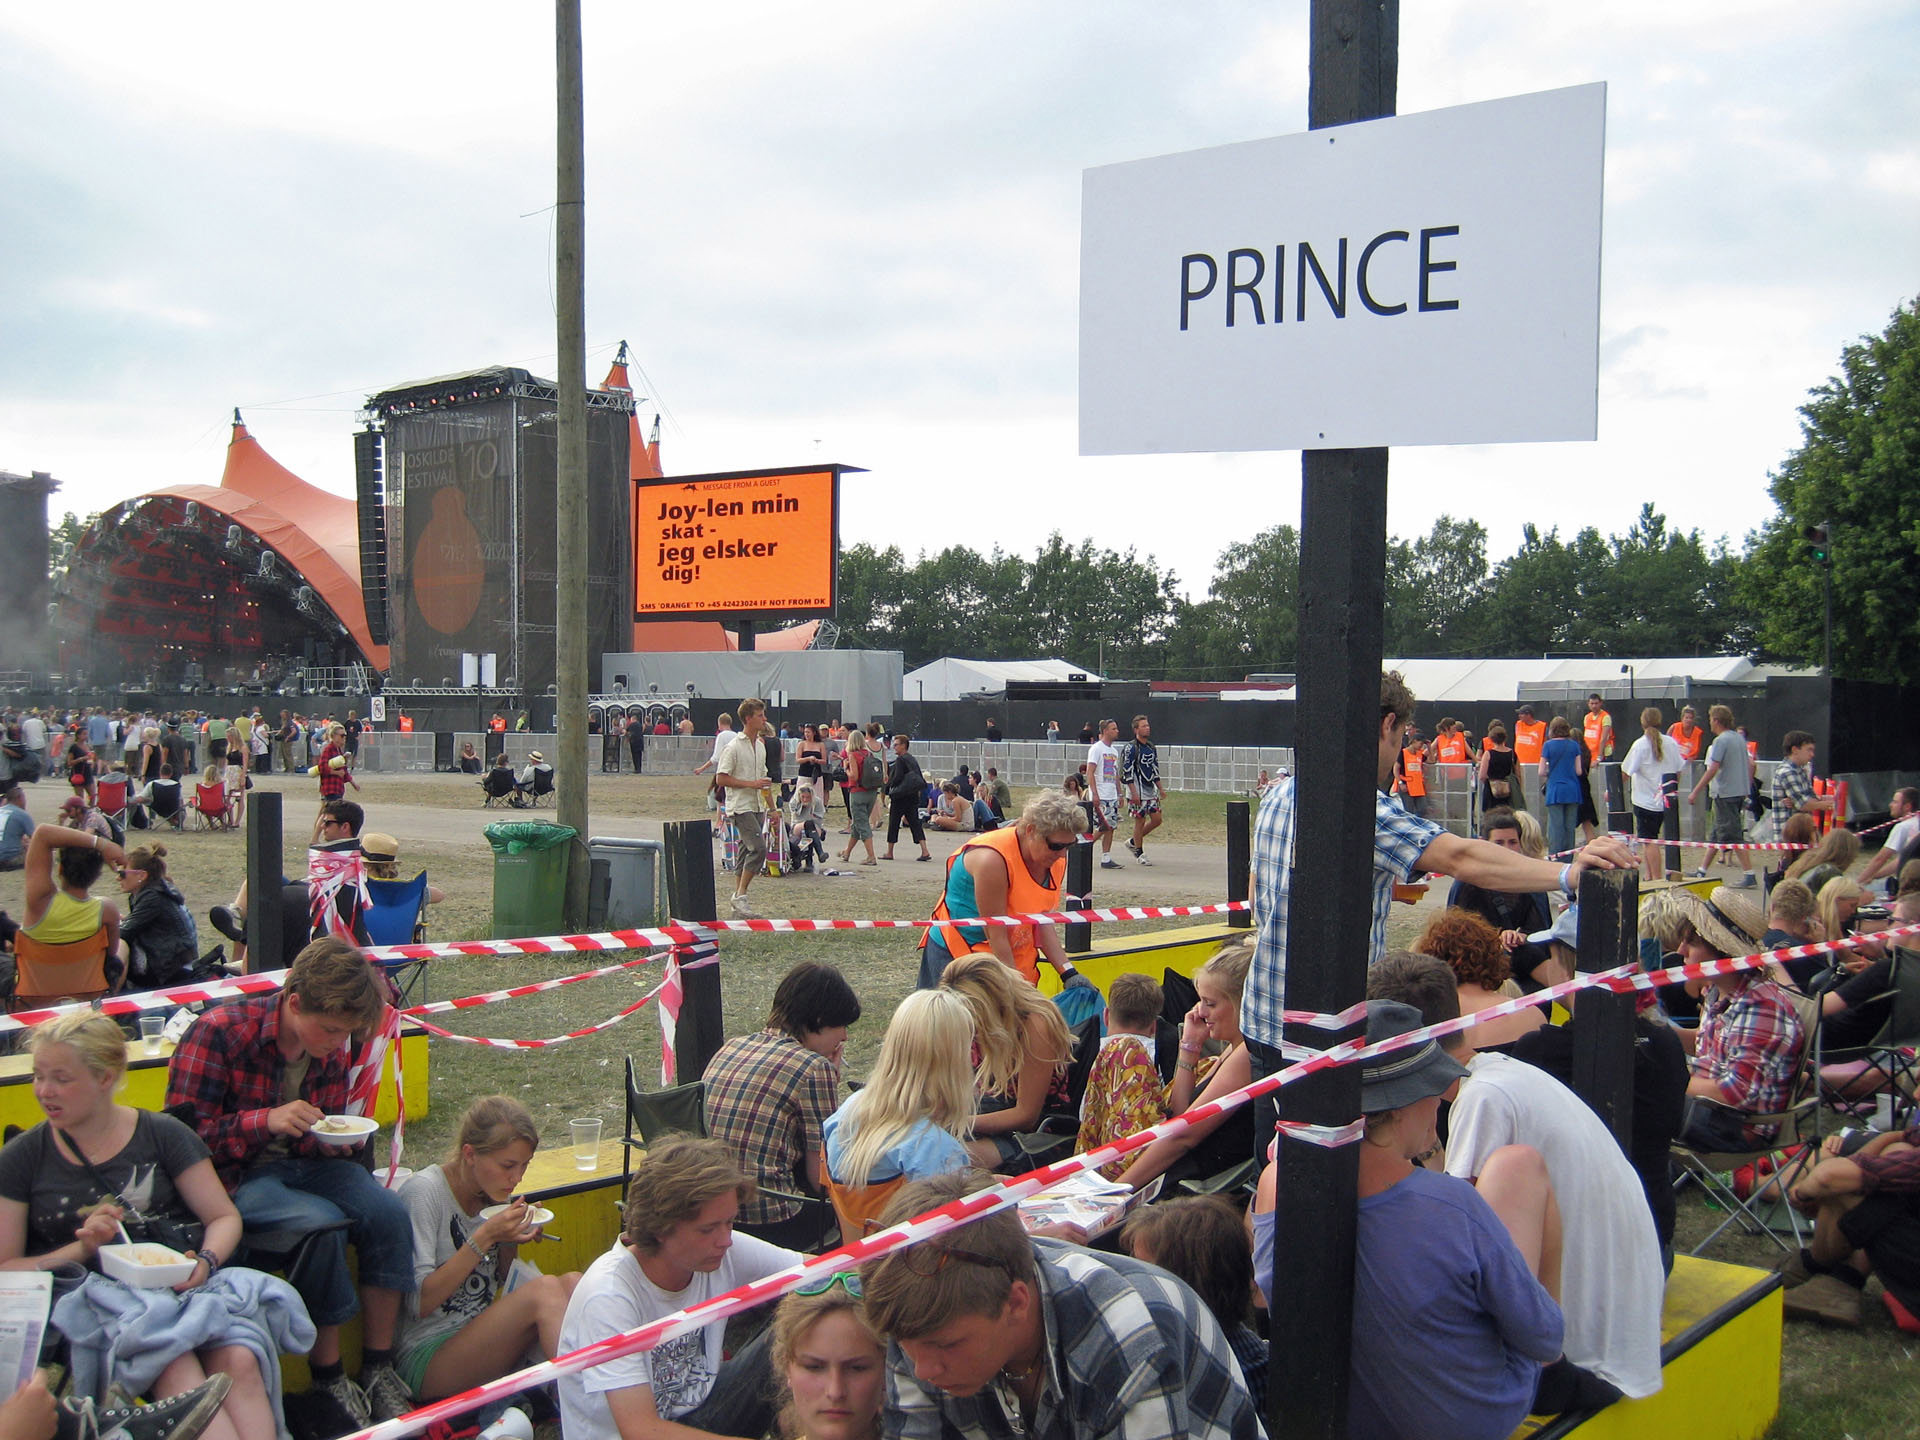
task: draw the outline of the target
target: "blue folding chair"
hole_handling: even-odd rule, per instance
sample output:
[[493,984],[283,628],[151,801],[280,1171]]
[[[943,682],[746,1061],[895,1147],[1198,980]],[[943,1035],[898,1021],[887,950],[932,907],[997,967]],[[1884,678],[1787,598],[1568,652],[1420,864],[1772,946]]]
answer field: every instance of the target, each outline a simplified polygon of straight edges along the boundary
[[[369,944],[379,946],[413,944],[424,938],[423,917],[428,889],[427,874],[423,871],[410,880],[369,879],[365,882],[371,903],[361,916]],[[382,961],[388,977],[400,988],[403,1001],[410,998],[413,985],[419,984],[423,1001],[428,998],[426,982],[427,962],[419,960]]]

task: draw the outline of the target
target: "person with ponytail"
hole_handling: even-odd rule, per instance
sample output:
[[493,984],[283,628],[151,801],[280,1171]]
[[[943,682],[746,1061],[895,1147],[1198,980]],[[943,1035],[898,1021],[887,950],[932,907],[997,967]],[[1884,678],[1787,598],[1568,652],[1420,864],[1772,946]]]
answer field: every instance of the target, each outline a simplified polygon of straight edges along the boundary
[[1679,775],[1688,764],[1679,744],[1673,741],[1662,728],[1663,715],[1658,707],[1648,706],[1640,714],[1643,736],[1634,742],[1622,764],[1622,770],[1631,780],[1631,803],[1635,819],[1635,836],[1640,840],[1645,877],[1649,882],[1663,877],[1659,845],[1645,843],[1660,838],[1667,807],[1667,777]]

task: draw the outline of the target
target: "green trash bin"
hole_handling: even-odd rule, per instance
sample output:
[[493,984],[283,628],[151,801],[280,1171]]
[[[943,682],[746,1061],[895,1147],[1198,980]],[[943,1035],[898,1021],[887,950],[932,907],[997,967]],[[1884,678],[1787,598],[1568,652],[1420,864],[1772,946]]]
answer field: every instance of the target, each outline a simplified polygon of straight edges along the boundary
[[493,901],[493,938],[535,937],[560,933],[563,924],[570,846],[579,834],[573,827],[538,821],[515,821],[492,824],[483,831],[494,852]]

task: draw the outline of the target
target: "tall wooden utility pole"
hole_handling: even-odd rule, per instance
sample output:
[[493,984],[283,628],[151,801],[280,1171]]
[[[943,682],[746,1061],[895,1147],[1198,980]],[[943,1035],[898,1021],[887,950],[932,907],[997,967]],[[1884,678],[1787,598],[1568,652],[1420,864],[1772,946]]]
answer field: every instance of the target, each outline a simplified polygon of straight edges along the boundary
[[556,0],[557,185],[556,202],[556,287],[559,401],[558,406],[556,508],[557,820],[578,832],[568,868],[565,921],[570,930],[585,927],[590,866],[585,845],[588,822],[588,769],[586,763],[588,673],[587,580],[588,525],[584,291],[584,137],[580,0]]
[[[1285,1007],[1334,1014],[1365,997],[1372,895],[1384,585],[1388,450],[1370,449],[1305,451],[1303,473],[1295,813],[1317,817],[1311,843],[1297,845],[1289,897]],[[1286,1284],[1271,1309],[1273,1373],[1269,1386],[1269,1434],[1294,1440],[1338,1440],[1346,1430],[1357,1197],[1357,1153],[1351,1146],[1330,1149],[1283,1138],[1276,1233],[1284,1237]],[[1313,0],[1310,19],[1309,128],[1316,129],[1394,115],[1396,102],[1398,0]],[[1345,1064],[1280,1091],[1282,1117],[1338,1126],[1361,1114],[1360,1067]],[[1292,1043],[1322,1049],[1364,1030],[1363,1026],[1336,1032],[1287,1026]]]

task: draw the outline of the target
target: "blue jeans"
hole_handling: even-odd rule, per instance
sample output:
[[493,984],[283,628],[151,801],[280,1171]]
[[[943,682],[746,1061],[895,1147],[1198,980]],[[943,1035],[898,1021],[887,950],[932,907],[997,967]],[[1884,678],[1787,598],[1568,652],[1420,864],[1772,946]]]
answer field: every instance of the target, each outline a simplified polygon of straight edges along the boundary
[[1577,824],[1579,808],[1578,802],[1570,803],[1556,803],[1547,806],[1549,855],[1558,855],[1576,848]]
[[415,1290],[412,1227],[408,1209],[395,1192],[382,1188],[365,1168],[352,1160],[295,1157],[268,1161],[249,1170],[232,1197],[245,1225],[245,1242],[265,1250],[284,1252],[312,1231],[346,1218],[349,1229],[327,1235],[310,1247],[303,1263],[289,1270],[287,1278],[305,1302],[315,1325],[339,1325],[358,1311],[357,1293],[344,1256],[349,1238],[358,1252],[360,1285],[406,1293]]

